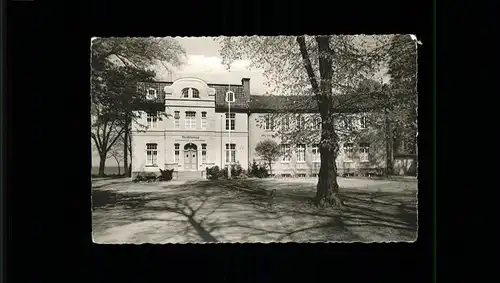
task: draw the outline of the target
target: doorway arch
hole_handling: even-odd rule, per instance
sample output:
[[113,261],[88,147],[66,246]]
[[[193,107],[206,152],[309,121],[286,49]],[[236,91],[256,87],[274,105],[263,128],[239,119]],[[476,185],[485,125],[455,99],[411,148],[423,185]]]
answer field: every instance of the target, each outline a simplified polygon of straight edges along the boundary
[[184,169],[187,171],[197,171],[198,165],[198,161],[197,148],[196,144],[191,143],[187,143],[184,147]]

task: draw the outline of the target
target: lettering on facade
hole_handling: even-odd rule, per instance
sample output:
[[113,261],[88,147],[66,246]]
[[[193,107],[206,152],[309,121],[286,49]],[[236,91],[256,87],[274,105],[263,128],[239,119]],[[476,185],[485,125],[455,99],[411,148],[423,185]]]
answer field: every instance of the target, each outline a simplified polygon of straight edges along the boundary
[[188,140],[194,139],[198,139],[201,137],[195,136],[182,136],[183,139],[190,139]]

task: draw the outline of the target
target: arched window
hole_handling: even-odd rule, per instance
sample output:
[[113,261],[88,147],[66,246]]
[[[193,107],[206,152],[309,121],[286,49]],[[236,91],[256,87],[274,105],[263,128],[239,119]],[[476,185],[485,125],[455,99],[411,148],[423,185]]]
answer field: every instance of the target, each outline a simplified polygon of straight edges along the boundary
[[199,95],[199,90],[198,90],[194,88],[184,88],[182,91],[182,97],[185,98],[190,98],[188,97],[195,98],[200,98]]
[[192,91],[192,97],[195,98],[199,98],[199,92],[198,90],[193,88]]

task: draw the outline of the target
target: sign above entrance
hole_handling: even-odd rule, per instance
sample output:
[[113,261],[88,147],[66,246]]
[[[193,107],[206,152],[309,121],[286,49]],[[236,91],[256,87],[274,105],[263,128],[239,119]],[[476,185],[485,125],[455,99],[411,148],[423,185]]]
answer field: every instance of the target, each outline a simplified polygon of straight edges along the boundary
[[183,139],[200,139],[200,137],[198,136],[182,136]]

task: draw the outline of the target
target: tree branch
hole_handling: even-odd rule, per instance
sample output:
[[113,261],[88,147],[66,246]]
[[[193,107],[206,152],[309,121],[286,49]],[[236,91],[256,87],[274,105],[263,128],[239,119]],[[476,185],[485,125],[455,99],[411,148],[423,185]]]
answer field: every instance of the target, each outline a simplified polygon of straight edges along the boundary
[[123,129],[121,129],[119,133],[120,134],[117,134],[109,144],[107,148],[107,152],[106,150],[107,153],[116,142],[123,132]]
[[99,141],[96,136],[95,133],[91,132],[91,136],[95,143],[97,148],[98,152],[101,153],[101,150],[102,148],[99,142]]
[[307,48],[305,41],[305,37],[303,36],[298,36],[296,39],[299,45],[301,55],[304,62],[304,66],[306,69],[313,91],[316,95],[319,95],[319,86],[313,70],[312,68],[312,64],[308,53]]

